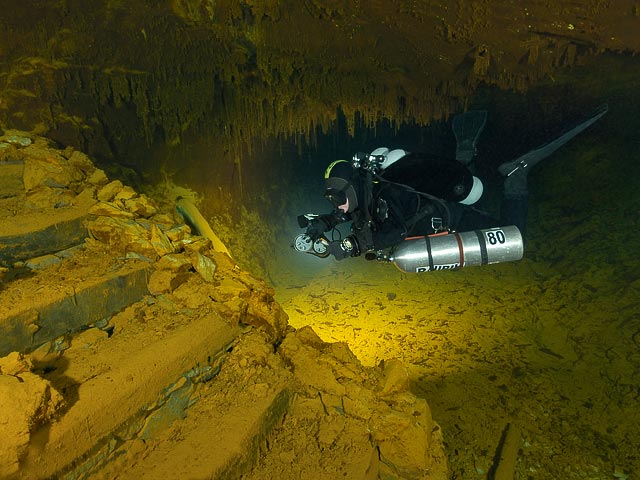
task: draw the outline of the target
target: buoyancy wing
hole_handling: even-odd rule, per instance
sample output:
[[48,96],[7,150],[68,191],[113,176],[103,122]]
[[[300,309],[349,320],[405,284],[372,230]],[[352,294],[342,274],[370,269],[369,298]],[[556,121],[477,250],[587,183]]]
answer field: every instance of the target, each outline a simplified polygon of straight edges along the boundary
[[410,153],[388,167],[382,174],[382,178],[391,182],[408,186],[417,191],[431,195],[447,201],[458,202],[466,198],[473,187],[473,175],[464,165],[454,160],[441,157],[417,153]]

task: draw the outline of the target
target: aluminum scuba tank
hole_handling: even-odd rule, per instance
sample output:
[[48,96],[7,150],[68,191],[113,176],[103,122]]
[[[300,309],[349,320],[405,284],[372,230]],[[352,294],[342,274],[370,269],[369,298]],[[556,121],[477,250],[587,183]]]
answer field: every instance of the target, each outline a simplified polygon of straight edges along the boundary
[[411,273],[416,273],[450,269],[520,260],[523,256],[523,239],[519,230],[515,225],[481,230],[437,234],[424,237],[415,237],[404,240],[391,251],[388,260],[393,263],[401,270]]

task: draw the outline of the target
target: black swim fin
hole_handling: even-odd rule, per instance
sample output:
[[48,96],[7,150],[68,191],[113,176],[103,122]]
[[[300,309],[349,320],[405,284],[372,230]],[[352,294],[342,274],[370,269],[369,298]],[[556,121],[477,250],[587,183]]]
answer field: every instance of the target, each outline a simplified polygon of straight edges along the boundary
[[485,111],[473,110],[454,116],[452,123],[452,128],[456,141],[456,160],[468,166],[471,163],[476,152],[476,143],[486,124],[487,112]]
[[497,169],[503,176],[508,177],[517,172],[526,174],[530,169],[541,161],[549,156],[577,135],[589,127],[607,113],[608,109],[608,105],[604,104],[597,109],[594,116],[587,120],[579,124],[559,137],[552,141],[531,151],[512,161],[501,164]]

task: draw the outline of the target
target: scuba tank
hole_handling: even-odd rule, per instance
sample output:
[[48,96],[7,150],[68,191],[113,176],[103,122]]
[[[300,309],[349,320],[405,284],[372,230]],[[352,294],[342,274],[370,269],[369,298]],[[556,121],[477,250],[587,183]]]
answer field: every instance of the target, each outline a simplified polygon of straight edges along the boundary
[[410,273],[415,273],[462,268],[468,266],[482,265],[520,260],[523,256],[523,240],[519,229],[515,226],[502,227],[463,232],[442,233],[423,237],[414,237],[405,240],[395,247],[384,260],[394,263],[400,270]]

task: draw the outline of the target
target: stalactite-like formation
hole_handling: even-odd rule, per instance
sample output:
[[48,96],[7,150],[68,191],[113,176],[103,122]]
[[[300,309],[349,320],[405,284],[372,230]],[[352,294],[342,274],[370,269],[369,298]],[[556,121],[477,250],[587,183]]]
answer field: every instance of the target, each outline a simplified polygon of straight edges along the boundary
[[372,129],[384,118],[399,126],[405,123],[427,124],[460,110],[479,83],[522,91],[560,67],[570,66],[610,45],[609,32],[616,24],[601,24],[600,19],[625,21],[634,10],[614,9],[601,2],[577,5],[573,2],[559,2],[554,6],[519,7],[508,2],[475,2],[471,5],[442,6],[440,2],[399,0],[384,2],[313,1],[147,0],[132,5],[110,0],[70,0],[60,4],[39,0],[24,6],[15,0],[11,16],[3,18],[0,55],[4,65],[0,77],[0,126],[49,131],[63,143],[76,144],[99,156],[136,157],[136,151],[159,141],[175,146],[186,132],[218,132],[236,153],[251,146],[256,139],[287,138],[313,144],[315,134],[330,132],[338,111],[344,112],[349,132],[353,133],[356,118]]

